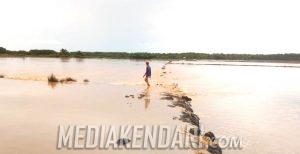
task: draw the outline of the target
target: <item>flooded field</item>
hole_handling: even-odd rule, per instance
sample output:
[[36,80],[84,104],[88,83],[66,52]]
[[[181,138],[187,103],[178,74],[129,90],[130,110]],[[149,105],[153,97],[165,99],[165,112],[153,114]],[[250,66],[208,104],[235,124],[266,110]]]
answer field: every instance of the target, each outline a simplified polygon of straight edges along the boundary
[[[300,75],[300,69],[297,64],[277,63],[236,62],[204,61],[177,61],[168,64],[163,77],[161,68],[167,61],[151,61],[152,73],[151,88],[147,88],[142,77],[145,70],[144,61],[96,59],[66,59],[44,58],[0,58],[0,71],[5,77],[0,79],[0,134],[1,138],[0,145],[1,153],[100,153],[104,151],[94,150],[77,150],[57,149],[57,134],[59,125],[67,126],[80,124],[87,125],[173,125],[183,124],[182,121],[172,119],[180,114],[180,110],[168,107],[169,103],[160,99],[161,92],[168,90],[168,88],[157,84],[176,85],[185,93],[193,99],[192,103],[194,111],[200,118],[201,124],[205,126],[206,131],[213,131],[216,136],[237,136],[243,138],[243,150],[231,150],[225,149],[222,153],[298,153],[300,131],[300,84],[298,80]],[[52,73],[59,77],[71,77],[76,79],[77,83],[65,84],[48,84],[47,77]],[[191,150],[154,150],[148,149],[146,153],[195,153]],[[104,153],[142,153],[138,150],[108,150]],[[137,98],[140,93],[146,96],[141,99]],[[125,95],[133,95],[135,98],[126,98]],[[89,82],[85,83],[86,78]]]
[[187,93],[194,98],[193,101],[194,109],[201,119],[201,123],[204,125],[206,130],[214,131],[217,136],[236,137],[243,137],[243,150],[225,150],[224,153],[254,153],[258,154],[275,153],[281,154],[298,153],[300,145],[299,140],[300,134],[298,130],[300,130],[300,84],[299,80],[300,72],[300,64],[294,63],[269,63],[247,62],[213,61],[198,61],[188,62],[180,61],[168,66],[173,75],[169,79],[176,83]]

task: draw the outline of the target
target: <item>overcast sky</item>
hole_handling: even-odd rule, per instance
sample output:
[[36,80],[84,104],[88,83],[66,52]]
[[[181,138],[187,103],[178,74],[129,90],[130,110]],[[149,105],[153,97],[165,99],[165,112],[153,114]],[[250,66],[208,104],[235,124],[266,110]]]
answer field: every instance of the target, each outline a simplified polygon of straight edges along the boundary
[[0,45],[8,49],[17,50],[25,49],[26,50],[37,48],[42,49],[53,49],[57,50],[65,48],[71,51],[77,50],[88,51],[118,51],[139,52],[143,51],[154,52],[206,52],[210,53],[214,52],[233,53],[282,53],[286,52],[300,53],[300,3],[296,0],[0,0]]

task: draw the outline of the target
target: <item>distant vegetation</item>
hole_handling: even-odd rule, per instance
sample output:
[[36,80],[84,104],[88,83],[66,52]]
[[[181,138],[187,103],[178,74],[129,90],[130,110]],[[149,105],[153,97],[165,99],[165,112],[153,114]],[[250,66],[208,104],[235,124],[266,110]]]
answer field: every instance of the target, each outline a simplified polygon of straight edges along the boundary
[[53,50],[43,49],[35,49],[27,51],[11,51],[4,48],[0,46],[0,57],[60,57],[91,58],[99,58],[122,59],[154,59],[177,60],[182,60],[186,59],[187,60],[201,59],[222,60],[279,60],[296,61],[300,61],[300,54],[289,53],[287,54],[230,54],[226,54],[218,53],[212,54],[188,52],[190,53],[156,53],[140,52],[136,53],[118,52],[90,52],[74,51],[70,52],[66,49],[62,49],[58,52]]

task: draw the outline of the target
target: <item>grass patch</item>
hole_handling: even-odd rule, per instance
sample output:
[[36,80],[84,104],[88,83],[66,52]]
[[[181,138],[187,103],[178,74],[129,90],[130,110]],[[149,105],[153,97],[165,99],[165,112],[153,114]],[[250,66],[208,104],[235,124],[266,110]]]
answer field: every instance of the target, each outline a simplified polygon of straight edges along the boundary
[[78,81],[70,77],[68,77],[60,80],[61,83],[72,82],[76,82]]
[[52,74],[48,77],[48,82],[59,82],[58,78],[56,77]]
[[53,83],[59,83],[57,82],[64,83],[77,82],[77,80],[70,77],[62,78],[64,79],[59,79],[53,74],[51,74],[48,78],[48,82]]

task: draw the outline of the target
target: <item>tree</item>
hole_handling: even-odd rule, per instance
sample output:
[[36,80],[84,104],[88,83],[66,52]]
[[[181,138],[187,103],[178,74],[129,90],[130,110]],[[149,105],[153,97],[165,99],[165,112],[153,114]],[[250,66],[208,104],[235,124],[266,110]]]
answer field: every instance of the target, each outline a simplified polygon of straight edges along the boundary
[[63,56],[70,56],[70,53],[68,52],[69,51],[63,48],[60,50],[60,55]]
[[0,47],[0,53],[6,53],[7,49],[6,51],[6,48]]
[[43,56],[54,55],[57,53],[53,50],[43,49],[33,49],[29,51],[30,55],[35,56]]

